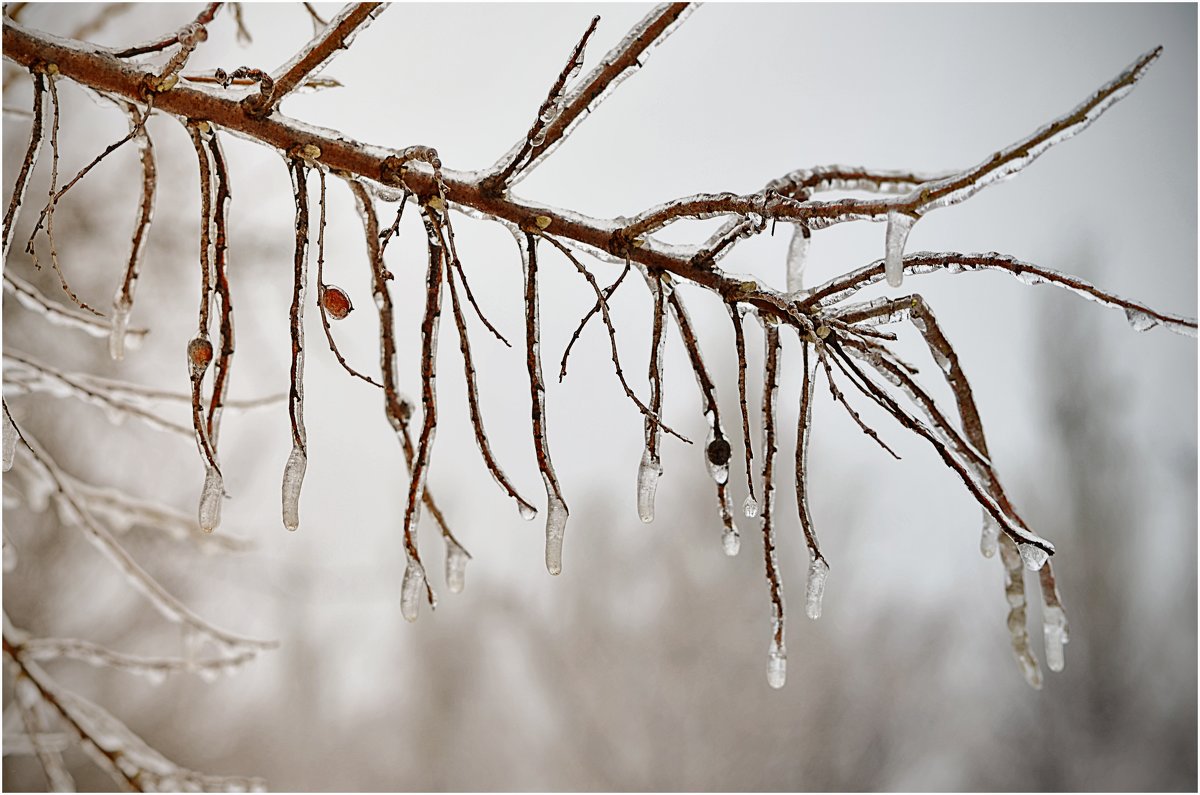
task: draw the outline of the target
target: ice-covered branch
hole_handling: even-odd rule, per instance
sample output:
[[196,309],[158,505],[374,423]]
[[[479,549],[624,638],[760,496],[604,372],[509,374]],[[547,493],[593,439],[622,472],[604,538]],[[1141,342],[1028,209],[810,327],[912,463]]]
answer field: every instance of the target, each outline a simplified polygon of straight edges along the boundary
[[333,19],[329,21],[324,30],[273,75],[274,88],[271,97],[259,111],[263,115],[272,112],[284,98],[321,70],[341,50],[348,49],[357,33],[369,25],[387,6],[383,3],[350,3]]

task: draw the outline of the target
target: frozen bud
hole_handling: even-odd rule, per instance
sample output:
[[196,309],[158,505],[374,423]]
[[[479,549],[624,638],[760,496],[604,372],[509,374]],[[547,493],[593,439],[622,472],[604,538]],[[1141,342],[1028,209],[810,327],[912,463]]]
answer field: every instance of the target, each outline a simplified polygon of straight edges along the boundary
[[211,125],[206,121],[199,121],[196,126],[199,132],[206,135],[211,132]]
[[428,200],[427,205],[428,206],[438,211],[443,211],[445,208],[445,202],[441,196],[437,196],[435,195]]
[[551,224],[553,220],[548,216],[540,215],[535,218],[535,223],[538,228],[543,230],[548,228]]
[[305,144],[301,149],[301,156],[307,160],[316,160],[321,157],[322,151],[319,147],[313,144]]
[[344,319],[354,309],[347,293],[339,287],[327,285],[320,290],[320,300],[322,306],[329,316],[336,320]]
[[178,81],[178,74],[171,74],[158,81],[155,87],[156,91],[161,92],[166,92],[174,88]]
[[817,337],[823,340],[829,337],[831,331],[830,327],[825,325],[821,325],[816,328],[815,333]]
[[197,380],[202,378],[213,358],[213,348],[211,343],[206,337],[196,337],[189,342],[187,352],[189,366],[192,379]]

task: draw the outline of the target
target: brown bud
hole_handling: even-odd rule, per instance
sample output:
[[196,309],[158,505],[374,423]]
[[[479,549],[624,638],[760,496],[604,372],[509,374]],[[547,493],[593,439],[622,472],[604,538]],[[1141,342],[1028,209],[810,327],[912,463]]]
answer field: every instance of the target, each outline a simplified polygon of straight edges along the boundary
[[731,457],[731,447],[728,441],[723,438],[719,438],[712,441],[707,448],[707,455],[709,462],[716,466],[723,466],[727,464]]
[[213,347],[210,341],[204,337],[196,337],[189,342],[187,352],[190,371],[193,379],[202,378],[213,357]]
[[347,293],[337,286],[326,285],[321,287],[320,296],[321,305],[332,319],[339,320],[344,319],[354,309]]

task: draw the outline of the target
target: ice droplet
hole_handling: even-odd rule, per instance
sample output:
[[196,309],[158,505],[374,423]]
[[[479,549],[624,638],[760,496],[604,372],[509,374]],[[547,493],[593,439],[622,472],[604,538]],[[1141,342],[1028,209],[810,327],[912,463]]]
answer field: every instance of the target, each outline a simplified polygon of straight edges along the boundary
[[562,548],[568,514],[567,505],[552,492],[548,497],[545,550],[545,561],[548,572],[552,575],[558,575],[562,568]]
[[731,528],[725,530],[722,537],[723,550],[726,555],[732,557],[737,555],[740,550],[740,534]]
[[786,263],[786,288],[788,293],[795,293],[803,290],[803,274],[811,238],[811,233],[805,224],[796,224],[794,230],[793,236],[788,249]]
[[209,467],[207,470],[199,504],[199,521],[202,532],[211,533],[220,523],[221,504],[224,496],[223,479],[219,471],[214,467]]
[[539,117],[542,122],[548,124],[554,121],[561,113],[561,102],[550,102],[547,106],[541,113]]
[[3,410],[3,435],[2,444],[3,464],[2,468],[4,473],[11,470],[14,462],[18,436],[17,431],[7,411]]
[[529,140],[529,145],[535,148],[540,146],[545,142],[546,132],[544,128],[533,135]]
[[903,275],[903,256],[905,244],[910,231],[916,219],[911,216],[893,210],[888,212],[887,221],[885,251],[885,273],[889,286],[896,288],[901,287]]
[[753,496],[747,496],[743,504],[743,509],[746,517],[753,518],[758,515],[759,507],[758,503]]
[[1000,526],[993,516],[985,510],[983,514],[983,522],[980,543],[981,554],[986,558],[993,558],[997,551],[1001,529]]
[[1027,568],[1032,571],[1040,570],[1045,563],[1049,556],[1046,551],[1032,544],[1023,543],[1019,545],[1020,554]]
[[418,616],[419,605],[423,594],[425,582],[425,573],[423,567],[416,560],[409,559],[407,564],[402,583],[401,610],[404,619],[409,622],[415,622]]
[[828,566],[822,558],[814,558],[810,563],[807,580],[806,599],[806,613],[809,618],[815,620],[820,618],[822,611],[822,604],[826,578],[828,573]]
[[282,483],[282,510],[284,526],[290,531],[294,531],[298,528],[299,522],[298,507],[301,489],[307,466],[307,458],[304,449],[298,446],[294,446],[285,465]]
[[1158,321],[1145,312],[1128,307],[1125,311],[1126,318],[1130,325],[1135,331],[1142,332],[1146,331],[1158,325]]
[[654,519],[654,504],[658,479],[662,473],[661,463],[657,456],[653,455],[650,449],[646,447],[639,467],[637,481],[637,493],[638,511],[642,522],[651,523]]
[[537,517],[537,511],[535,507],[523,502],[518,502],[518,510],[521,518],[526,521],[531,521]]
[[445,560],[445,578],[448,590],[452,593],[462,593],[465,582],[465,568],[470,557],[466,550],[448,536],[445,540],[446,549]]
[[786,682],[786,650],[773,638],[769,650],[767,669],[767,681],[771,688],[778,689],[782,688]]
[[128,321],[131,311],[131,306],[126,302],[118,301],[114,303],[111,324],[111,329],[109,341],[109,350],[112,360],[121,361],[124,357],[125,339]]
[[1067,620],[1065,613],[1061,608],[1052,606],[1043,606],[1043,623],[1045,652],[1047,664],[1050,670],[1056,672],[1062,671],[1065,665],[1064,652],[1064,645],[1069,641]]

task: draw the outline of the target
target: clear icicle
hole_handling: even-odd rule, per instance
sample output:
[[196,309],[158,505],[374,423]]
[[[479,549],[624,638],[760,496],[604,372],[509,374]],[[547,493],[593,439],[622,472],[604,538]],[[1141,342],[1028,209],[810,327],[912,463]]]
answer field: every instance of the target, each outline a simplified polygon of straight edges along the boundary
[[409,622],[415,622],[418,616],[419,607],[422,599],[425,594],[425,571],[421,564],[410,558],[407,564],[402,583],[401,610],[404,619]]
[[1043,623],[1045,652],[1047,665],[1051,671],[1058,672],[1062,671],[1065,665],[1064,652],[1064,646],[1069,640],[1067,619],[1064,610],[1059,607],[1045,605],[1043,609]]
[[916,219],[911,216],[893,210],[888,213],[887,218],[885,260],[885,273],[889,286],[896,288],[901,287],[903,274],[903,256],[905,244],[910,231]]
[[1159,321],[1154,318],[1145,312],[1131,308],[1126,308],[1125,313],[1128,322],[1132,329],[1139,332],[1145,332],[1157,325]]
[[551,491],[548,494],[547,518],[545,533],[545,561],[548,572],[552,575],[560,575],[562,568],[562,548],[568,514],[567,505]]
[[307,457],[304,449],[298,446],[294,446],[285,465],[282,483],[282,511],[284,526],[290,531],[297,531],[299,524],[299,501],[301,489],[307,466]]
[[1032,544],[1022,543],[1018,548],[1022,559],[1025,565],[1029,570],[1034,571],[1040,570],[1047,560],[1049,556],[1046,551]]
[[651,523],[654,519],[654,503],[658,480],[662,473],[662,467],[659,459],[647,448],[644,453],[639,466],[637,481],[637,492],[638,512],[642,522]]
[[1015,543],[1003,535],[1000,545],[1000,556],[1005,569],[1004,583],[1009,612],[1006,621],[1014,656],[1028,684],[1035,689],[1042,689],[1042,674],[1039,664],[1030,647],[1030,639],[1026,628],[1027,604],[1022,573],[1021,556]]
[[795,224],[793,236],[788,248],[786,264],[786,288],[788,293],[796,293],[803,290],[803,275],[811,239],[811,232],[805,224]]
[[786,648],[773,638],[769,648],[767,668],[767,681],[772,688],[777,689],[784,687],[786,680]]
[[986,558],[990,558],[994,557],[998,548],[1001,527],[995,519],[988,511],[984,510],[980,546],[981,554]]
[[114,302],[109,341],[109,351],[112,359],[118,361],[124,360],[125,340],[131,308],[128,303],[119,300]]
[[747,496],[743,504],[743,510],[746,517],[753,518],[757,516],[759,511],[759,505],[756,499],[752,496]]
[[446,550],[445,555],[445,579],[449,592],[458,594],[463,591],[465,583],[465,569],[470,556],[465,549],[447,535],[445,541]]
[[7,472],[11,470],[13,466],[17,444],[18,434],[16,428],[11,419],[6,407],[3,412],[3,471]]
[[807,581],[806,598],[806,613],[809,618],[815,620],[820,618],[822,611],[822,604],[826,578],[828,573],[828,567],[824,560],[819,558],[815,558],[810,561]]
[[199,504],[199,521],[201,530],[207,533],[213,532],[220,522],[221,505],[224,496],[223,479],[219,471],[214,467],[209,467],[207,470]]
[[531,506],[524,503],[518,502],[518,510],[521,518],[526,521],[531,521],[537,517],[537,510]]
[[740,535],[735,527],[729,527],[724,530],[722,537],[722,543],[724,552],[727,556],[732,557],[736,556],[740,550]]

